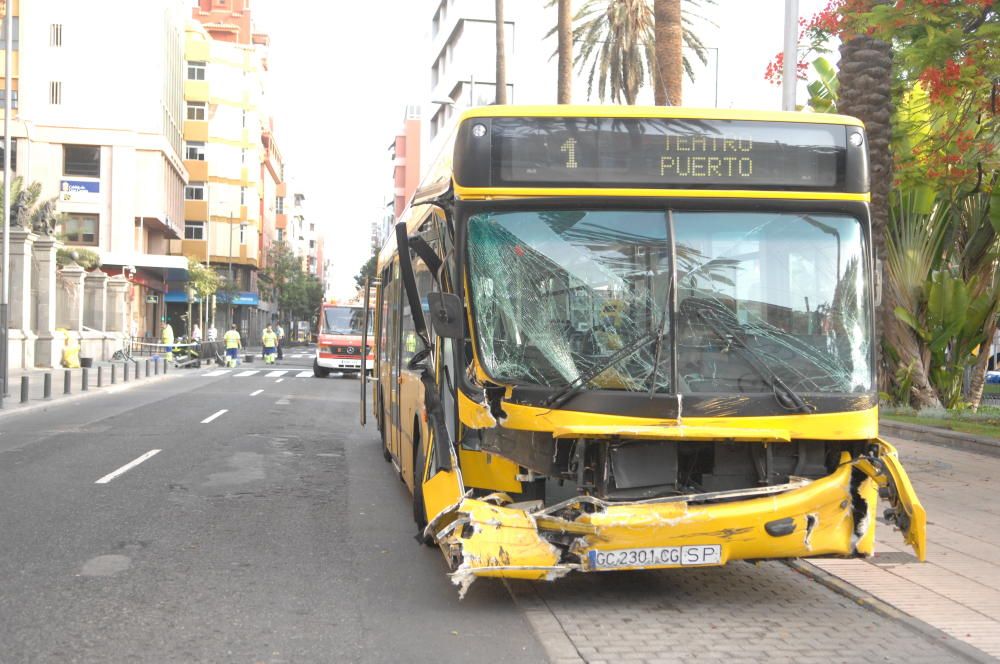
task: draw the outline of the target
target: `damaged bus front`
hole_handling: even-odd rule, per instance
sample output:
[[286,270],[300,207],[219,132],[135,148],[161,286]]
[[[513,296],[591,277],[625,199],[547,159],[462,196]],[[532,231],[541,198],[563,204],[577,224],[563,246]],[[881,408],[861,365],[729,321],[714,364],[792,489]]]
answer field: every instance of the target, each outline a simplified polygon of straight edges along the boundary
[[415,514],[425,539],[440,546],[463,587],[479,575],[550,580],[568,573],[720,565],[732,560],[871,555],[879,506],[923,560],[926,516],[893,447],[878,437],[873,278],[865,141],[860,122],[840,116],[724,112],[690,117],[690,109],[600,109],[491,107],[467,112],[458,126],[452,177],[431,196],[417,197],[380,259],[381,290],[376,411],[386,450],[413,491]]

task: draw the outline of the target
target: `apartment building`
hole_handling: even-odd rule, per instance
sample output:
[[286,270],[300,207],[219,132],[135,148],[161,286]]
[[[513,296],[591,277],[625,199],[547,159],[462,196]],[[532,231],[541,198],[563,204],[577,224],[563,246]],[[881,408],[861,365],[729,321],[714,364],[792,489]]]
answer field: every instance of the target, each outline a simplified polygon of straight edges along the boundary
[[198,0],[192,10],[184,44],[185,73],[184,88],[185,111],[183,128],[184,162],[191,175],[185,191],[183,239],[174,246],[176,252],[207,263],[224,275],[231,286],[218,294],[211,313],[219,328],[235,321],[244,334],[257,334],[275,312],[274,304],[260,300],[257,272],[266,267],[267,252],[283,223],[281,206],[284,167],[267,104],[267,34],[254,31],[249,0]]
[[[182,232],[183,191],[188,175],[182,160],[183,84],[182,63],[183,33],[187,4],[182,0],[146,0],[141,4],[124,0],[105,0],[99,13],[90,5],[72,0],[47,0],[43,2],[14,2],[13,66],[12,161],[15,175],[41,184],[43,198],[57,197],[57,210],[62,214],[57,236],[68,245],[97,251],[107,274],[132,276],[127,306],[137,334],[156,334],[164,313],[164,296],[186,279],[186,260],[169,254],[169,242]],[[94,38],[107,32],[107,15],[130,28],[111,39]]]

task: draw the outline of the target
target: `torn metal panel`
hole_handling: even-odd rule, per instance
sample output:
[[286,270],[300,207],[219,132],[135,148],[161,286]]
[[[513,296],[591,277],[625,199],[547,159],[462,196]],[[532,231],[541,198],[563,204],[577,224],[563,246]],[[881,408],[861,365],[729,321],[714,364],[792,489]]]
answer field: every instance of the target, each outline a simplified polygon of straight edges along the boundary
[[885,514],[887,520],[894,523],[902,532],[906,543],[910,544],[919,560],[924,562],[926,555],[926,513],[914,490],[906,472],[899,461],[896,449],[889,443],[881,439],[874,440],[872,455],[857,460],[856,467],[875,482],[879,487],[884,489],[890,507]]

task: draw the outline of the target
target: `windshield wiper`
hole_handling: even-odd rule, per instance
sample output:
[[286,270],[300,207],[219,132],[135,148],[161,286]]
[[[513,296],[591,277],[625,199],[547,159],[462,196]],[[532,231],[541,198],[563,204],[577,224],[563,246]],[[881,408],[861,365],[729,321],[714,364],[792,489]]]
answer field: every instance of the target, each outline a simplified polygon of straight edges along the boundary
[[541,404],[545,407],[557,408],[563,405],[577,394],[592,380],[619,362],[631,356],[657,338],[658,332],[651,331],[636,339],[630,344],[619,350],[604,363],[581,374],[575,379],[550,396]]
[[788,410],[811,413],[816,410],[815,406],[806,403],[797,393],[784,383],[756,351],[747,345],[745,331],[725,318],[732,315],[727,308],[724,315],[717,310],[725,305],[699,298],[690,298],[685,300],[682,306],[687,314],[693,314],[701,320],[723,341],[738,352],[752,369],[757,373],[772,390],[775,398],[782,407]]

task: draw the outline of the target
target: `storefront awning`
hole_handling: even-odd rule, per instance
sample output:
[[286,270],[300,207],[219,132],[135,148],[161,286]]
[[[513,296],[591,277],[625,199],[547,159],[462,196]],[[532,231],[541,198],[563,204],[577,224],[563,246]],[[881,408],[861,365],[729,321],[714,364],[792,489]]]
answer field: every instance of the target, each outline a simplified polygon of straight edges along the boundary
[[183,256],[106,251],[101,253],[102,266],[119,266],[123,267],[132,266],[145,269],[160,274],[164,281],[187,281],[189,278],[187,270],[189,260]]

